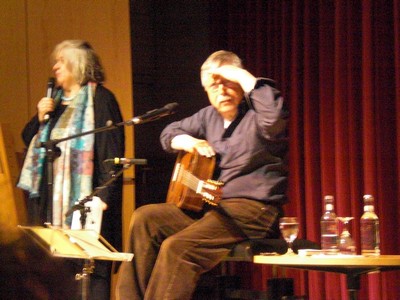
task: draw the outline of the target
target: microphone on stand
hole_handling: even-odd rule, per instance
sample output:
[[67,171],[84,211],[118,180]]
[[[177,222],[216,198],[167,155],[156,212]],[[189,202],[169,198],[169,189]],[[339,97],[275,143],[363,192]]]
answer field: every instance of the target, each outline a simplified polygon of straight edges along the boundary
[[[55,86],[55,81],[56,81],[54,77],[50,77],[48,80],[47,84],[47,88],[46,97],[48,98],[52,98],[53,91]],[[48,122],[53,116],[54,115],[54,111],[48,113],[46,113],[44,117],[44,122]]]
[[124,158],[114,157],[116,158],[108,159],[107,159],[103,161],[104,163],[108,162],[112,162],[115,165],[133,165],[131,164],[138,165],[147,165],[147,159],[140,159],[128,158]]
[[156,120],[162,117],[170,115],[176,112],[175,111],[175,110],[178,105],[178,103],[174,102],[175,103],[170,103],[161,108],[152,110],[147,112],[144,114],[140,116],[134,117],[130,122],[134,124],[142,124],[147,122]]

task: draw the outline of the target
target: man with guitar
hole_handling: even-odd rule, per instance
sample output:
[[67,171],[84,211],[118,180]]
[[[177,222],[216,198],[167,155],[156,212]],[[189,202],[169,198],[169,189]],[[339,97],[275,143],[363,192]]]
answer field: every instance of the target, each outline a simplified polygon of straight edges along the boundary
[[[132,216],[128,250],[134,253],[133,261],[122,263],[116,294],[120,300],[134,299],[191,299],[200,275],[220,263],[234,245],[246,239],[263,238],[275,238],[279,237],[278,220],[282,213],[282,205],[288,201],[285,195],[287,183],[287,173],[286,158],[288,143],[286,134],[287,112],[284,108],[283,100],[271,79],[257,78],[243,68],[241,61],[236,54],[226,51],[217,51],[208,57],[201,69],[201,81],[211,104],[191,116],[167,126],[163,131],[160,138],[164,150],[172,152],[180,152],[170,185],[167,203],[146,205],[137,209]],[[193,198],[193,194],[204,200],[200,206],[185,206],[185,198]],[[189,162],[179,159],[189,155]],[[219,181],[205,181],[212,178]]]

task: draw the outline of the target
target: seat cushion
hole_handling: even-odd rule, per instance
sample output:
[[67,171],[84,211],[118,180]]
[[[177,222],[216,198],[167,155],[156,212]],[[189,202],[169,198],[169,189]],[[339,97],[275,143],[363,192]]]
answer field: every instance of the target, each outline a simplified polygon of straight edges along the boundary
[[[246,240],[235,245],[228,256],[224,260],[231,261],[253,261],[253,256],[262,253],[268,253],[275,252],[279,254],[285,254],[288,248],[286,242],[282,239],[249,239],[251,240]],[[299,249],[320,249],[320,247],[317,243],[304,239],[296,239],[293,243],[293,250],[296,254]]]

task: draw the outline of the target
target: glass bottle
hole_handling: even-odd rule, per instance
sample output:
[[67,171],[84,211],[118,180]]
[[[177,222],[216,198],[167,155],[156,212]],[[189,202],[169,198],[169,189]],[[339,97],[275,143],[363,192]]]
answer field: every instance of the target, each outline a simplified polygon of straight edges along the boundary
[[374,205],[374,197],[371,195],[363,195],[364,207],[364,212],[360,220],[361,242],[361,254],[365,256],[375,256],[380,255],[380,247],[379,224],[379,219],[375,212]]
[[331,195],[326,195],[324,198],[324,214],[322,215],[320,224],[321,226],[321,246],[322,250],[327,250],[328,253],[338,253],[338,220],[336,214],[334,210],[334,197]]

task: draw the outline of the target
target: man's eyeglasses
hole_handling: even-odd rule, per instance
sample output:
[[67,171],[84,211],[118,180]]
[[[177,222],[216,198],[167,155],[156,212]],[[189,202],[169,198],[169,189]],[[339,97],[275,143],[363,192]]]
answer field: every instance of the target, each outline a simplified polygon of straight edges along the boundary
[[238,84],[232,81],[226,80],[219,80],[216,82],[214,82],[210,84],[207,88],[207,89],[212,92],[216,92],[220,89],[219,88],[221,84],[223,87],[232,89],[237,87],[238,85]]

